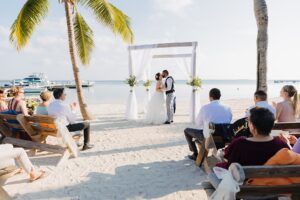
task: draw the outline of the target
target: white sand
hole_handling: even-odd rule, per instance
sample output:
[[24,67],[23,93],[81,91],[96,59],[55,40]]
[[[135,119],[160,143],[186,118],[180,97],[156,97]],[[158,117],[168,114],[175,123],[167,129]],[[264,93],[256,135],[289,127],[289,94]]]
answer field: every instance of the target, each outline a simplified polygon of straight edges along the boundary
[[[144,124],[140,122],[129,122],[124,119],[124,105],[115,104],[113,105],[95,105],[90,107],[94,114],[96,113],[97,120],[92,123],[92,143],[95,144],[95,148],[81,153],[78,158],[69,160],[62,166],[58,168],[54,166],[60,158],[56,155],[41,156],[31,157],[32,162],[51,173],[43,179],[32,183],[28,183],[25,174],[15,176],[8,181],[5,188],[12,197],[22,200],[51,199],[68,199],[72,200],[101,199],[193,199],[207,199],[205,193],[201,188],[200,182],[206,179],[204,172],[199,168],[195,166],[193,162],[185,157],[189,152],[183,133],[184,127],[190,127],[188,112],[188,105],[184,103],[178,103],[178,111],[175,118],[175,123],[171,125],[152,126]],[[251,100],[229,100],[224,103],[231,106],[235,119],[242,117],[246,108],[253,103]]]

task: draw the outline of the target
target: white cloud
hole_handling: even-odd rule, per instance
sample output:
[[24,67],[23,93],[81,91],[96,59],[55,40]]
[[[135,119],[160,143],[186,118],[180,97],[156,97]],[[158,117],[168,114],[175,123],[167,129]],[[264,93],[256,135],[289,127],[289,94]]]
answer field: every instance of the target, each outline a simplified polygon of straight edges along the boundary
[[157,6],[160,10],[170,12],[178,15],[182,15],[184,13],[185,9],[189,7],[193,4],[193,0],[155,0],[155,6]]

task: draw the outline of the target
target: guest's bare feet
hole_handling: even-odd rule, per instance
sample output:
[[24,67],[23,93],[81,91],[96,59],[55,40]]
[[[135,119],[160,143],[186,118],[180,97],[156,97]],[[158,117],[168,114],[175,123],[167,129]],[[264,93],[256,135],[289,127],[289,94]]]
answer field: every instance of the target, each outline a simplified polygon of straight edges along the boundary
[[39,179],[44,177],[45,175],[45,171],[42,170],[36,171],[37,170],[33,171],[30,173],[30,177],[29,181],[32,182]]

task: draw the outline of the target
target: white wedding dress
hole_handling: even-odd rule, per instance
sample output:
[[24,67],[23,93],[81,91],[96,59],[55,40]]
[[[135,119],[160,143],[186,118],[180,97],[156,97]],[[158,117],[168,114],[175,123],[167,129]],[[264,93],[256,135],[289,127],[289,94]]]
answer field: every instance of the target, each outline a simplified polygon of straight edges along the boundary
[[[146,113],[144,118],[144,122],[148,124],[156,124],[154,125],[162,124],[167,120],[166,103],[166,96],[164,92],[158,91],[156,89],[150,100],[148,104],[146,109]],[[159,84],[162,88],[163,84],[160,80],[158,84],[157,82],[157,86]]]

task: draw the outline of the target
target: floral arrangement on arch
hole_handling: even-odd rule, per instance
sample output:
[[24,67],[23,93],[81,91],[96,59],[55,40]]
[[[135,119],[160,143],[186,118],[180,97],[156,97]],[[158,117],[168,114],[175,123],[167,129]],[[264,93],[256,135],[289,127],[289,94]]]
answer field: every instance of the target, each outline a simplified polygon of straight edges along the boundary
[[144,80],[143,86],[146,87],[146,91],[149,91],[149,87],[151,86],[152,82],[153,81],[147,80],[145,82]]
[[136,77],[137,76],[131,75],[130,75],[128,79],[126,79],[125,83],[129,85],[131,87],[137,86],[138,85],[138,81]]
[[196,91],[200,88],[201,88],[202,84],[202,80],[198,77],[196,77],[192,78],[189,82],[186,83],[189,85],[193,87],[194,87],[195,92]]

